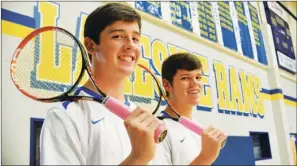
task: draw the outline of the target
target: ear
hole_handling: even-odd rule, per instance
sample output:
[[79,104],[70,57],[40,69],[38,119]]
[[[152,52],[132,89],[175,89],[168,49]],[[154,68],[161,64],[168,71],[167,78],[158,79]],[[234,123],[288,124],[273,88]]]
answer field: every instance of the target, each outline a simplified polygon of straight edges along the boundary
[[162,79],[162,83],[165,90],[170,93],[172,91],[172,87],[168,80],[166,79]]
[[89,54],[94,55],[95,55],[96,49],[95,50],[96,46],[96,45],[93,40],[88,37],[85,37],[84,40],[84,44]]

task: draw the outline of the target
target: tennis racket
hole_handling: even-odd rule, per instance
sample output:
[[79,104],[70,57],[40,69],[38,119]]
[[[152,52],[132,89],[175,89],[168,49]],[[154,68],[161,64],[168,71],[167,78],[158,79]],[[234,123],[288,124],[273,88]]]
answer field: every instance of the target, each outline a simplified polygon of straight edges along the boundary
[[[142,68],[152,76],[155,82],[155,83],[159,90],[159,92],[161,95],[165,100],[168,105],[171,108],[172,112],[177,116],[175,117],[171,117],[169,118],[179,123],[190,130],[199,135],[200,135],[203,133],[204,129],[202,125],[197,123],[186,117],[182,116],[177,112],[174,109],[170,104],[168,101],[167,96],[166,96],[164,91],[158,79],[157,78],[150,69],[149,70],[146,66],[139,64]],[[226,139],[222,142],[221,147],[222,148],[225,146],[227,139]],[[165,118],[159,117],[158,118],[162,120]]]
[[[100,90],[92,74],[90,61],[84,47],[76,37],[66,30],[58,27],[50,26],[37,29],[24,38],[15,51],[11,63],[10,73],[13,81],[18,90],[28,97],[37,101],[49,103],[55,102],[83,100],[94,101],[101,103],[112,112],[123,119],[127,118],[131,113],[131,108],[112,97],[108,96]],[[99,97],[82,96],[76,95],[74,93],[85,78],[88,76],[92,83],[99,94]],[[157,110],[160,106],[161,96],[154,102],[142,101],[142,98],[137,98],[135,105],[145,108],[148,104],[153,110]],[[155,131],[154,136],[155,142],[158,143],[162,141],[166,137],[167,131],[165,125],[161,124]],[[42,61],[46,61],[40,57],[41,54],[43,57],[55,57],[51,59],[49,59],[54,67],[50,74],[47,70],[50,66],[40,69]],[[44,79],[44,75],[52,79],[49,81]],[[46,43],[41,44],[41,40]]]

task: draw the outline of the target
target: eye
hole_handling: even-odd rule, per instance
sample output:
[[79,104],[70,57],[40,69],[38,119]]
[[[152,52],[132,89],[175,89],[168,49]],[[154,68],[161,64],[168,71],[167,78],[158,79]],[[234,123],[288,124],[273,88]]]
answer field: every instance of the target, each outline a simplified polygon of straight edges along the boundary
[[132,38],[135,43],[138,43],[139,41],[139,39],[137,38]]
[[190,78],[188,77],[182,77],[181,80],[188,80]]
[[197,75],[196,80],[201,80],[202,78],[202,76],[198,76]]
[[111,37],[114,39],[122,39],[124,37],[120,35],[115,35]]

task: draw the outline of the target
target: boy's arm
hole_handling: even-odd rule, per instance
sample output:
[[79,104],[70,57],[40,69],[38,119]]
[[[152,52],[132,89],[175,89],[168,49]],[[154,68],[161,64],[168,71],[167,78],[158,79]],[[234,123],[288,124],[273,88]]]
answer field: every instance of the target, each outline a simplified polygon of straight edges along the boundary
[[139,158],[132,156],[134,155],[130,155],[119,165],[148,165],[149,161],[141,159],[137,159]]
[[45,120],[42,127],[40,138],[40,164],[43,165],[86,165],[86,161],[82,153],[81,149],[81,145],[79,139],[78,134],[75,128],[70,120],[63,110],[56,108],[49,110],[49,111]]
[[150,161],[138,159],[136,156],[130,155],[119,165],[173,165],[172,162],[171,154],[171,150],[169,148],[169,144],[168,137],[166,137],[162,142],[157,145],[156,150],[155,157]]
[[204,156],[200,154],[197,158],[194,159],[190,165],[210,165],[215,161],[209,160],[210,159],[206,156]]
[[211,165],[217,158],[220,152],[221,148],[221,143],[226,139],[226,135],[222,132],[215,128],[211,126],[210,126],[203,132],[201,136],[202,138],[202,149],[200,153],[190,164],[191,165]]
[[156,149],[157,145],[154,140],[154,135],[155,131],[160,124],[162,124],[162,122],[149,112],[139,107],[138,107],[123,121],[129,136],[132,149],[130,155],[120,164],[125,165],[131,165],[129,164],[136,165],[147,165],[153,160],[157,153],[156,154]]

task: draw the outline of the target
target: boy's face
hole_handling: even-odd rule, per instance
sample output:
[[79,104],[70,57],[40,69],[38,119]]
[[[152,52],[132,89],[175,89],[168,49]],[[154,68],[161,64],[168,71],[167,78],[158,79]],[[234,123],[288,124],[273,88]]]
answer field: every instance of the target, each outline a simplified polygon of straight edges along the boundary
[[117,21],[107,27],[101,32],[100,37],[100,43],[97,47],[97,54],[95,58],[97,62],[101,65],[104,70],[107,70],[113,73],[121,74],[125,75],[130,75],[133,71],[138,60],[140,56],[140,36],[139,27],[137,22],[131,22]]
[[202,71],[201,69],[197,69],[192,71],[184,70],[177,70],[177,72],[173,78],[171,91],[169,91],[170,95],[174,98],[180,102],[191,105],[195,105],[199,104],[200,99],[202,90]]

